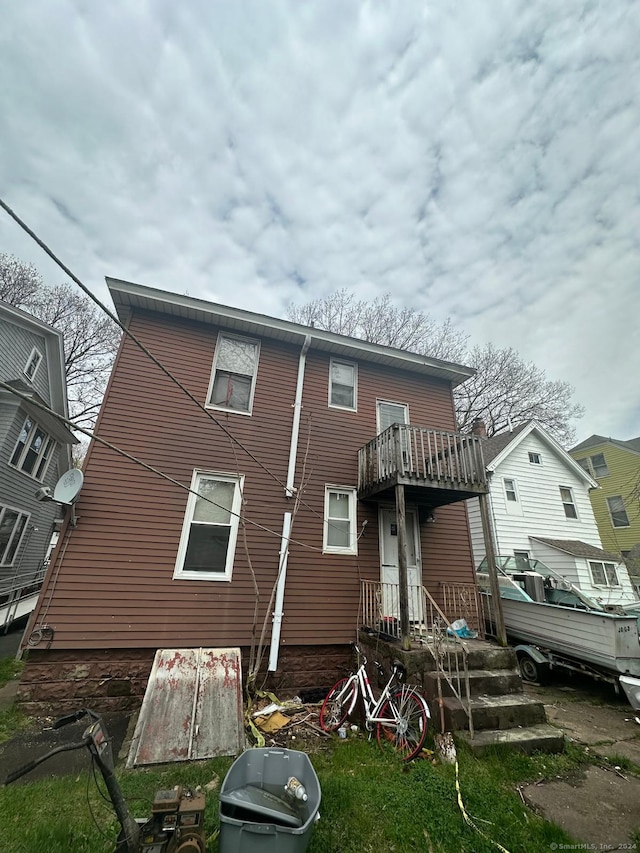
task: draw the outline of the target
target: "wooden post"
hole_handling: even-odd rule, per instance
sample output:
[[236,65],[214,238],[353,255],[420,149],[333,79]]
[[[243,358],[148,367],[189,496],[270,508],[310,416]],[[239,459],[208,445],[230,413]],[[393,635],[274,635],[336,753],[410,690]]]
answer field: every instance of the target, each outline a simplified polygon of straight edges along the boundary
[[398,483],[395,488],[396,496],[396,507],[398,550],[398,571],[401,643],[402,649],[408,651],[411,647],[409,623],[409,602],[408,587],[407,554],[406,513],[405,504],[404,485]]
[[507,641],[498,578],[491,526],[488,505],[488,494],[479,494],[479,502],[488,572],[490,581],[492,608],[496,623],[496,637],[501,646],[507,646]]

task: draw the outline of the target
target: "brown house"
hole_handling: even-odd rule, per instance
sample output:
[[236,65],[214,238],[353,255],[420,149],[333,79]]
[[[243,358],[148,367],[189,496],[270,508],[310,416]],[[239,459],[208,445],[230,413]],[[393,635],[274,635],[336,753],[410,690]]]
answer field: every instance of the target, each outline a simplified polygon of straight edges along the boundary
[[[93,441],[86,458],[84,487],[63,531],[27,634],[29,655],[21,686],[22,701],[75,705],[86,695],[105,706],[124,707],[141,699],[156,649],[241,646],[246,674],[252,644],[265,626],[261,670],[277,690],[329,685],[346,661],[360,623],[363,581],[394,586],[406,575],[410,587],[422,585],[442,604],[442,583],[474,583],[472,554],[464,499],[487,491],[477,437],[456,435],[452,388],[472,374],[468,368],[196,299],[109,279],[108,284],[119,318],[177,380],[173,381],[130,337],[124,336],[97,426],[98,441]],[[380,605],[390,617],[412,618],[405,587],[404,616],[395,605]]]

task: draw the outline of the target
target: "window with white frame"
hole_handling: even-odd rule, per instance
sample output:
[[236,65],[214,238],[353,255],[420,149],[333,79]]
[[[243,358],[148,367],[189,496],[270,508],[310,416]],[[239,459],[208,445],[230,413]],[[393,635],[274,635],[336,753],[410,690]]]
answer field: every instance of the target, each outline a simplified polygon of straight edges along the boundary
[[514,555],[516,567],[519,571],[530,571],[529,556],[529,551],[523,550],[519,551],[514,549]]
[[29,515],[7,506],[0,505],[0,566],[12,566],[26,527]]
[[329,406],[356,411],[357,407],[357,364],[335,359],[331,359],[330,364],[329,399]]
[[622,495],[608,497],[606,500],[613,527],[629,527],[629,521]]
[[504,484],[505,494],[507,502],[511,502],[514,503],[518,501],[518,499],[515,480],[510,478],[504,478]]
[[256,380],[260,345],[258,341],[228,335],[220,333],[218,337],[214,359],[208,402],[208,406],[251,414]]
[[19,470],[40,481],[44,478],[55,447],[55,442],[32,418],[26,417],[22,429],[10,460],[10,464]]
[[528,455],[530,464],[541,465],[542,463],[541,454],[536,452],[529,452]]
[[43,358],[43,356],[41,352],[35,348],[33,348],[23,372],[29,381],[33,381],[38,368]]
[[601,454],[596,454],[590,457],[590,460],[593,472],[595,478],[601,478],[609,475],[609,471],[604,454],[600,453]]
[[570,487],[566,487],[560,486],[559,489],[565,515],[569,519],[577,519],[578,517],[572,490]]
[[323,551],[327,553],[357,554],[356,517],[356,490],[350,487],[326,486],[325,493],[324,532]]
[[237,536],[241,499],[242,478],[231,475],[194,471],[183,526],[173,578],[227,581],[231,579]]
[[616,570],[615,564],[613,563],[598,561],[589,561],[589,565],[593,582],[597,586],[614,586],[616,587],[620,585]]

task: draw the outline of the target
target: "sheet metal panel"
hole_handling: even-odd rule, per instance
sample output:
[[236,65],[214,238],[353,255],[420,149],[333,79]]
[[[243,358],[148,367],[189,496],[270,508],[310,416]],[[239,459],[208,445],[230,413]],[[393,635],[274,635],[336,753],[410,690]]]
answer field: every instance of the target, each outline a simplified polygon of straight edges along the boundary
[[220,755],[235,755],[243,748],[244,736],[240,650],[236,648],[218,649],[165,649],[157,651],[129,753],[127,767],[214,757]]

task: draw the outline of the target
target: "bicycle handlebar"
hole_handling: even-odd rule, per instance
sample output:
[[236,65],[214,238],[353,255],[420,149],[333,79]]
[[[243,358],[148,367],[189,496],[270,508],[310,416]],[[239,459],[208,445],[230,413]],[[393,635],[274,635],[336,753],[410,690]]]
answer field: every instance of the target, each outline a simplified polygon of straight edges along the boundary
[[10,772],[4,782],[5,786],[15,781],[22,776],[30,772],[42,763],[59,753],[83,748],[90,742],[91,738],[87,736],[82,741],[63,745],[55,748],[44,755]]

